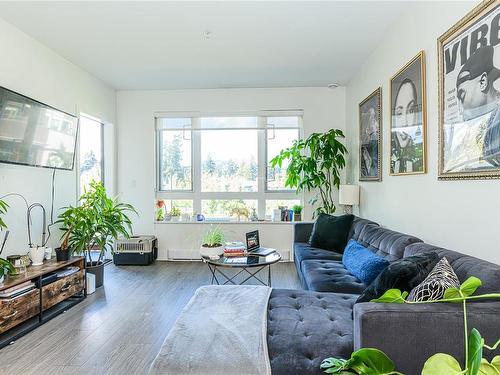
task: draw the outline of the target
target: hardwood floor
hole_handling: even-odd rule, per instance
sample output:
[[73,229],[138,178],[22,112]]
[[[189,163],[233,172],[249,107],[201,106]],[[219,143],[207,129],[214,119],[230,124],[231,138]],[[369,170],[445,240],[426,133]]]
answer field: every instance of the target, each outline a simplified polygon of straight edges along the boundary
[[[150,364],[159,350],[167,334],[180,312],[197,288],[210,282],[210,274],[206,265],[199,262],[156,262],[156,264],[145,267],[128,266],[124,267],[107,266],[105,270],[105,285],[81,303],[23,337],[12,345],[0,350],[0,375],[34,374],[40,375],[115,374],[146,374]],[[272,273],[273,288],[301,289],[293,263],[282,262],[273,266]]]

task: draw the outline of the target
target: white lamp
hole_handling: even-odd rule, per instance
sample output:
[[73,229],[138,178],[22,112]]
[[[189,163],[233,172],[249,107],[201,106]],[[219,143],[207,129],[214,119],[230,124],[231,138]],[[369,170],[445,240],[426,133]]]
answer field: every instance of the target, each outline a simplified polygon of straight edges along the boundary
[[359,185],[340,185],[339,190],[339,204],[344,205],[344,214],[352,214],[353,211],[352,208],[353,205],[359,205]]

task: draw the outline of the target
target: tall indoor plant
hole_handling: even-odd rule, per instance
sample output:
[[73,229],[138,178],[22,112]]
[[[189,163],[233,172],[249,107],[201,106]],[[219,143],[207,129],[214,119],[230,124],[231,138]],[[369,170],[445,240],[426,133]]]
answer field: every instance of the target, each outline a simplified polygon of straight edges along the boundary
[[336,209],[334,202],[333,193],[334,188],[338,188],[340,183],[340,172],[346,165],[345,156],[348,152],[347,149],[339,139],[345,138],[343,132],[337,129],[332,129],[324,133],[313,133],[306,140],[301,139],[294,141],[292,146],[283,150],[275,157],[271,161],[271,165],[274,169],[277,166],[281,167],[285,161],[288,161],[287,176],[285,186],[294,189],[298,192],[305,191],[317,191],[317,193],[309,202],[312,206],[319,204],[315,209],[313,217],[321,213],[334,213]]
[[[128,214],[136,211],[131,205],[118,202],[116,198],[108,197],[103,183],[92,181],[89,187],[79,199],[79,205],[75,207],[70,206],[60,215],[57,223],[61,224],[64,240],[72,253],[77,254],[82,254],[86,257],[87,271],[96,275],[96,286],[102,285],[105,250],[111,249],[114,240],[121,236],[128,238],[132,230],[131,221]],[[91,252],[94,248],[99,250],[99,256],[97,260],[92,259]]]

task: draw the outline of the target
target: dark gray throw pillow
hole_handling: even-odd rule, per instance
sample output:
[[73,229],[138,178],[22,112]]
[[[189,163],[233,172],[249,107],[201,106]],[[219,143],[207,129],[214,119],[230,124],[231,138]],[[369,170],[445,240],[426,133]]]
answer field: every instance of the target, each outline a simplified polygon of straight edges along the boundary
[[335,216],[321,213],[314,224],[311,236],[309,242],[312,247],[343,253],[345,247],[347,243],[349,232],[351,228],[354,217],[354,215],[349,215]]
[[398,290],[409,292],[426,278],[439,261],[439,256],[434,252],[430,252],[404,258],[394,261],[382,271],[372,283],[368,286],[357,300],[356,303],[361,302],[368,302],[381,296],[389,289],[400,289]]
[[426,301],[430,301],[442,299],[446,290],[450,288],[460,288],[460,282],[453,269],[445,257],[443,257],[436,265],[426,278],[419,285],[412,289],[408,297],[408,301],[417,301],[421,302]]

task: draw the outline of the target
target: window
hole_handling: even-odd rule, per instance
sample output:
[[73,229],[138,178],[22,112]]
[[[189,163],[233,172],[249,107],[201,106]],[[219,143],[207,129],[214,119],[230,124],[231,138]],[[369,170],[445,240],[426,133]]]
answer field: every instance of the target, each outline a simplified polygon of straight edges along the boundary
[[169,204],[177,207],[176,202],[191,202],[182,206],[183,212],[191,214],[202,213],[207,220],[221,221],[232,220],[248,220],[256,216],[260,219],[270,219],[274,207],[298,204],[302,201],[294,190],[285,188],[286,174],[286,165],[279,168],[271,168],[269,162],[282,149],[290,146],[294,140],[299,139],[302,123],[302,115],[301,111],[285,112],[273,111],[273,115],[262,114],[257,116],[188,116],[184,117],[164,115],[156,117],[157,161],[157,198],[165,199]]
[[82,115],[81,114],[79,121],[80,121],[79,132],[79,154],[78,158],[79,162],[79,191],[81,195],[92,180],[104,182],[104,160],[103,156],[104,152],[103,133],[103,124],[98,120]]

